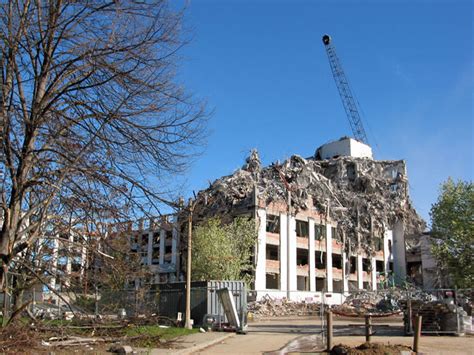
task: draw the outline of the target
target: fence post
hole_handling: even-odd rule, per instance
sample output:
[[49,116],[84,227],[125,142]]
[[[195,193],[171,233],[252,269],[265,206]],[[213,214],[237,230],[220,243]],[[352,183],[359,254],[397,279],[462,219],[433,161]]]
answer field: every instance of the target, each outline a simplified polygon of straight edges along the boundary
[[419,340],[421,336],[422,317],[423,316],[418,315],[416,318],[415,329],[414,336],[413,351],[417,353],[418,353],[419,347]]
[[461,335],[462,331],[461,330],[460,315],[458,307],[458,300],[457,295],[458,291],[457,286],[455,286],[454,297],[454,302],[456,318],[457,326],[457,336]]
[[329,309],[326,314],[327,318],[327,351],[331,351],[333,342],[333,324],[332,313],[330,309]]
[[372,331],[371,321],[371,317],[370,315],[366,315],[365,317],[366,335],[365,333],[366,342],[370,343],[371,339]]
[[411,299],[410,297],[407,301],[407,335],[409,335],[411,334],[413,330],[412,325],[412,308]]

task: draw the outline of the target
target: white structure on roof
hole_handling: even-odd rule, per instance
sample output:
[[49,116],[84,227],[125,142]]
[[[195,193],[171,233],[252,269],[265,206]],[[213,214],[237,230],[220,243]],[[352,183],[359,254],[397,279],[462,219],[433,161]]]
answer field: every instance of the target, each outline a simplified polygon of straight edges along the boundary
[[340,156],[347,156],[361,158],[368,158],[373,159],[372,148],[369,146],[352,138],[344,137],[340,139],[323,145],[317,149],[316,156],[321,159],[325,160],[326,159],[336,158]]

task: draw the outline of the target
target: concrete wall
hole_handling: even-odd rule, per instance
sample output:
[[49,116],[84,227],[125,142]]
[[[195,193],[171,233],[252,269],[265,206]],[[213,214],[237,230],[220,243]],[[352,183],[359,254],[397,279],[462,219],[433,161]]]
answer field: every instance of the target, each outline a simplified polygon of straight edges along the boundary
[[436,260],[433,256],[431,252],[431,246],[430,235],[425,234],[420,237],[420,248],[422,265],[423,285],[423,289],[431,289],[435,288],[440,287],[437,272],[438,266]]
[[393,239],[393,247],[392,245],[395,282],[397,284],[402,284],[406,279],[406,251],[404,231],[404,226],[402,220],[395,223],[392,231]]

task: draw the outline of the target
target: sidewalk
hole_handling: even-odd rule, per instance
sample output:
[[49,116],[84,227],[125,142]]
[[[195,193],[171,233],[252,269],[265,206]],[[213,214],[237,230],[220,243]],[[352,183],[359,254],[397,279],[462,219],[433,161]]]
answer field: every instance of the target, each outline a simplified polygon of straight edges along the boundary
[[139,354],[148,354],[152,355],[167,354],[193,354],[203,349],[220,343],[236,335],[235,333],[223,332],[208,332],[204,333],[196,333],[177,338],[175,342],[178,348],[155,348],[151,349],[139,348],[133,348]]

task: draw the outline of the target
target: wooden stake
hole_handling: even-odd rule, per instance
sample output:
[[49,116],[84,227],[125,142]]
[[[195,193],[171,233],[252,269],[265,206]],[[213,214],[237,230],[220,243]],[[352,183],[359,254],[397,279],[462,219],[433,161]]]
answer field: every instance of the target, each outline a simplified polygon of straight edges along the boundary
[[329,309],[326,314],[327,318],[327,351],[329,351],[330,352],[333,346],[333,326],[332,313]]
[[422,316],[418,315],[416,318],[415,329],[414,334],[413,351],[417,353],[418,353],[419,349],[419,341],[421,336]]
[[371,317],[370,315],[366,315],[365,318],[366,331],[365,334],[366,338],[366,342],[370,343],[371,339],[372,332]]

